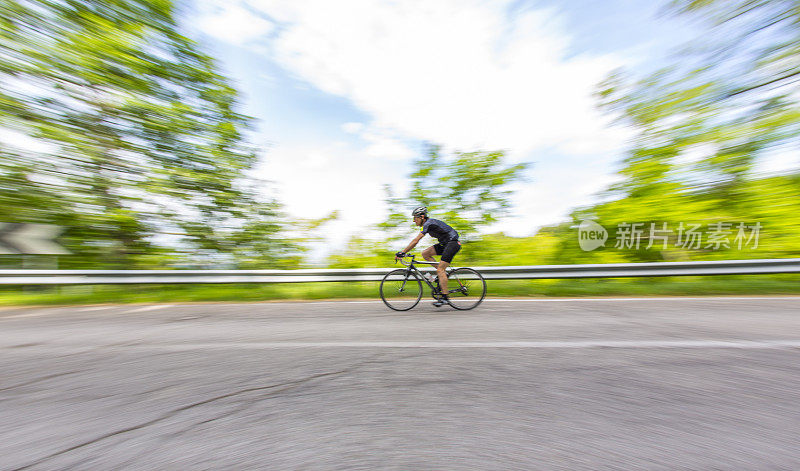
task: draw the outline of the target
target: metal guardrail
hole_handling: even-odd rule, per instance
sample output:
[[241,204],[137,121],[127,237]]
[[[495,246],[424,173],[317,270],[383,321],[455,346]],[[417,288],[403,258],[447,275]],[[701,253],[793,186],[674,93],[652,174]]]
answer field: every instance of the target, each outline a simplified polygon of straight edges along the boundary
[[[164,284],[187,283],[285,283],[379,281],[388,272],[396,268],[269,270],[38,270],[32,269],[0,270],[0,285],[66,285],[89,284]],[[800,259],[788,259],[732,260],[712,261],[566,265],[509,266],[501,267],[473,267],[490,280],[511,279],[605,278],[626,277],[684,276],[800,273]]]

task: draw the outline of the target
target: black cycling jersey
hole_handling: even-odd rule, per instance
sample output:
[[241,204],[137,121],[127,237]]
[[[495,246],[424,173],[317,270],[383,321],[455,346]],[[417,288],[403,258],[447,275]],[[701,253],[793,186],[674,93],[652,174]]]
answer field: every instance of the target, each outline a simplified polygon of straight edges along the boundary
[[437,219],[428,218],[423,224],[421,231],[424,234],[428,234],[437,239],[440,243],[445,244],[454,240],[458,240],[459,236],[458,232],[454,230],[451,226]]

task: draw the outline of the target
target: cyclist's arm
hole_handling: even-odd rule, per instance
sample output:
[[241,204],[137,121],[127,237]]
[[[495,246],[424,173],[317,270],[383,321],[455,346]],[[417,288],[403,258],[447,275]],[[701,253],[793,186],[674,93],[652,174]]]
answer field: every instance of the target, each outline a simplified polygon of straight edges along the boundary
[[406,248],[406,249],[402,252],[407,253],[412,250],[425,235],[424,233],[419,233],[411,242]]

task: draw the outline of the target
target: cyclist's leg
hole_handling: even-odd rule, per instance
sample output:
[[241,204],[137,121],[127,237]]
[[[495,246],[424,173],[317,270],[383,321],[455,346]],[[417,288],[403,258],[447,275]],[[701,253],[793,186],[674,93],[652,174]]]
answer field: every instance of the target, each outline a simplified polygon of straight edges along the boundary
[[[428,248],[421,253],[423,257],[426,261],[432,262],[436,262],[434,255],[435,254],[440,256],[444,248],[443,248],[442,244],[438,243]],[[431,265],[436,269],[437,265]],[[434,288],[434,295],[436,294],[436,290]]]
[[446,268],[451,265],[443,260],[438,263],[437,268],[437,272],[439,283],[439,285],[444,296],[447,296],[448,290],[448,283],[446,271]]
[[427,261],[431,262],[435,262],[436,261],[434,257],[432,256],[435,254],[439,254],[437,250],[435,245],[429,247],[425,249],[421,252],[422,257]]
[[448,283],[446,271],[447,267],[449,267],[455,255],[461,248],[460,242],[456,241],[449,241],[441,253],[441,261],[438,263],[437,268],[441,289],[445,296],[447,296],[448,290]]

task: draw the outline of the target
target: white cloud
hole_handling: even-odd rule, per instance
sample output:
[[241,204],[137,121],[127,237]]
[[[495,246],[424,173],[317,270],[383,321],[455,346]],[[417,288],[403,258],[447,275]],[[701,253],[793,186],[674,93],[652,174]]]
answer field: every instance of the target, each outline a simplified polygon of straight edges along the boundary
[[378,159],[383,159],[403,161],[413,158],[417,153],[405,144],[389,131],[371,128],[359,134],[363,139],[369,143],[365,150],[365,155]]
[[[609,71],[623,63],[617,56],[567,56],[570,38],[554,11],[529,9],[508,14],[514,0],[481,1],[475,0],[402,1],[344,0],[333,2],[322,0],[234,0],[229,8],[253,8],[270,18],[277,26],[261,39],[249,43],[303,82],[330,94],[344,97],[370,117],[364,122],[346,122],[339,129],[365,141],[362,149],[344,148],[321,142],[281,147],[280,141],[266,156],[265,177],[280,183],[288,212],[301,217],[320,217],[335,209],[342,209],[342,220],[330,226],[331,241],[342,241],[349,234],[379,220],[384,210],[380,184],[394,181],[408,170],[400,164],[419,154],[407,143],[425,141],[444,145],[449,150],[508,149],[515,160],[541,156],[574,156],[564,161],[541,162],[533,167],[534,182],[517,185],[516,212],[519,216],[496,227],[516,235],[527,235],[540,225],[558,222],[575,206],[589,203],[591,195],[613,180],[611,164],[628,135],[625,129],[611,128],[595,108],[594,89]],[[311,155],[321,152],[327,159],[314,165]]]
[[[512,1],[427,1],[379,2],[356,0],[334,2],[316,0],[285,2],[254,0],[249,4],[281,22],[281,32],[270,42],[275,60],[304,80],[329,93],[346,97],[373,117],[375,127],[391,129],[408,138],[440,143],[453,149],[501,148],[523,153],[542,147],[563,145],[565,151],[596,152],[619,146],[618,136],[610,134],[594,107],[593,88],[620,60],[610,57],[565,57],[569,39],[552,11],[528,10],[510,18],[506,11]],[[603,146],[577,147],[575,142],[590,141]]]
[[304,218],[318,218],[338,209],[355,220],[357,215],[365,225],[379,221],[383,210],[382,183],[391,183],[394,172],[390,167],[372,162],[364,156],[363,152],[352,148],[343,143],[326,144],[322,143],[277,145],[268,151],[264,160],[256,171],[259,176],[276,183],[280,189],[280,196],[291,214]]
[[250,11],[241,4],[231,3],[221,3],[222,7],[213,7],[197,20],[197,26],[204,32],[215,38],[234,44],[240,45],[254,39],[270,33],[274,28],[274,24],[270,21],[257,15]]
[[367,143],[365,153],[367,156],[379,159],[398,160],[406,160],[414,157],[417,153],[405,144],[400,136],[388,129],[382,129],[375,126],[366,127],[363,123],[355,122],[349,122],[341,125],[341,129],[350,134],[357,135]]
[[350,134],[358,134],[364,127],[364,123],[354,122],[345,123],[341,126],[342,130]]
[[401,162],[383,162],[366,157],[363,149],[354,149],[345,143],[310,143],[300,144],[277,144],[271,148],[255,173],[262,178],[275,182],[278,192],[269,196],[277,196],[285,205],[286,211],[294,217],[313,219],[325,216],[337,209],[340,214],[339,219],[324,225],[325,243],[312,245],[311,260],[319,261],[326,254],[343,250],[350,236],[359,233],[364,235],[368,227],[383,220],[386,210],[384,203],[383,183],[396,183],[396,176],[401,173]]
[[592,92],[609,71],[623,62],[612,56],[581,56],[565,58],[570,39],[553,11],[528,9],[510,16],[507,11],[514,1],[444,0],[439,1],[409,0],[401,2],[362,0],[298,0],[291,2],[272,0],[241,0],[228,3],[200,20],[199,26],[213,36],[238,44],[273,31],[271,22],[250,13],[249,9],[259,10],[280,24],[280,32],[269,39],[268,49],[276,61],[305,81],[328,93],[346,97],[373,117],[376,127],[395,130],[405,137],[439,143],[451,148],[468,149],[480,148],[505,149],[522,153],[543,147],[560,146],[566,152],[583,154],[617,149],[624,136],[609,130],[594,107]]
[[542,226],[551,225],[566,220],[570,213],[578,207],[590,204],[598,194],[620,179],[619,175],[608,172],[609,162],[601,160],[583,162],[581,157],[570,157],[567,162],[557,161],[542,161],[534,163],[534,169],[532,181],[514,184],[515,195],[514,216],[507,218],[489,229],[493,231],[502,231],[511,236],[529,236]]

